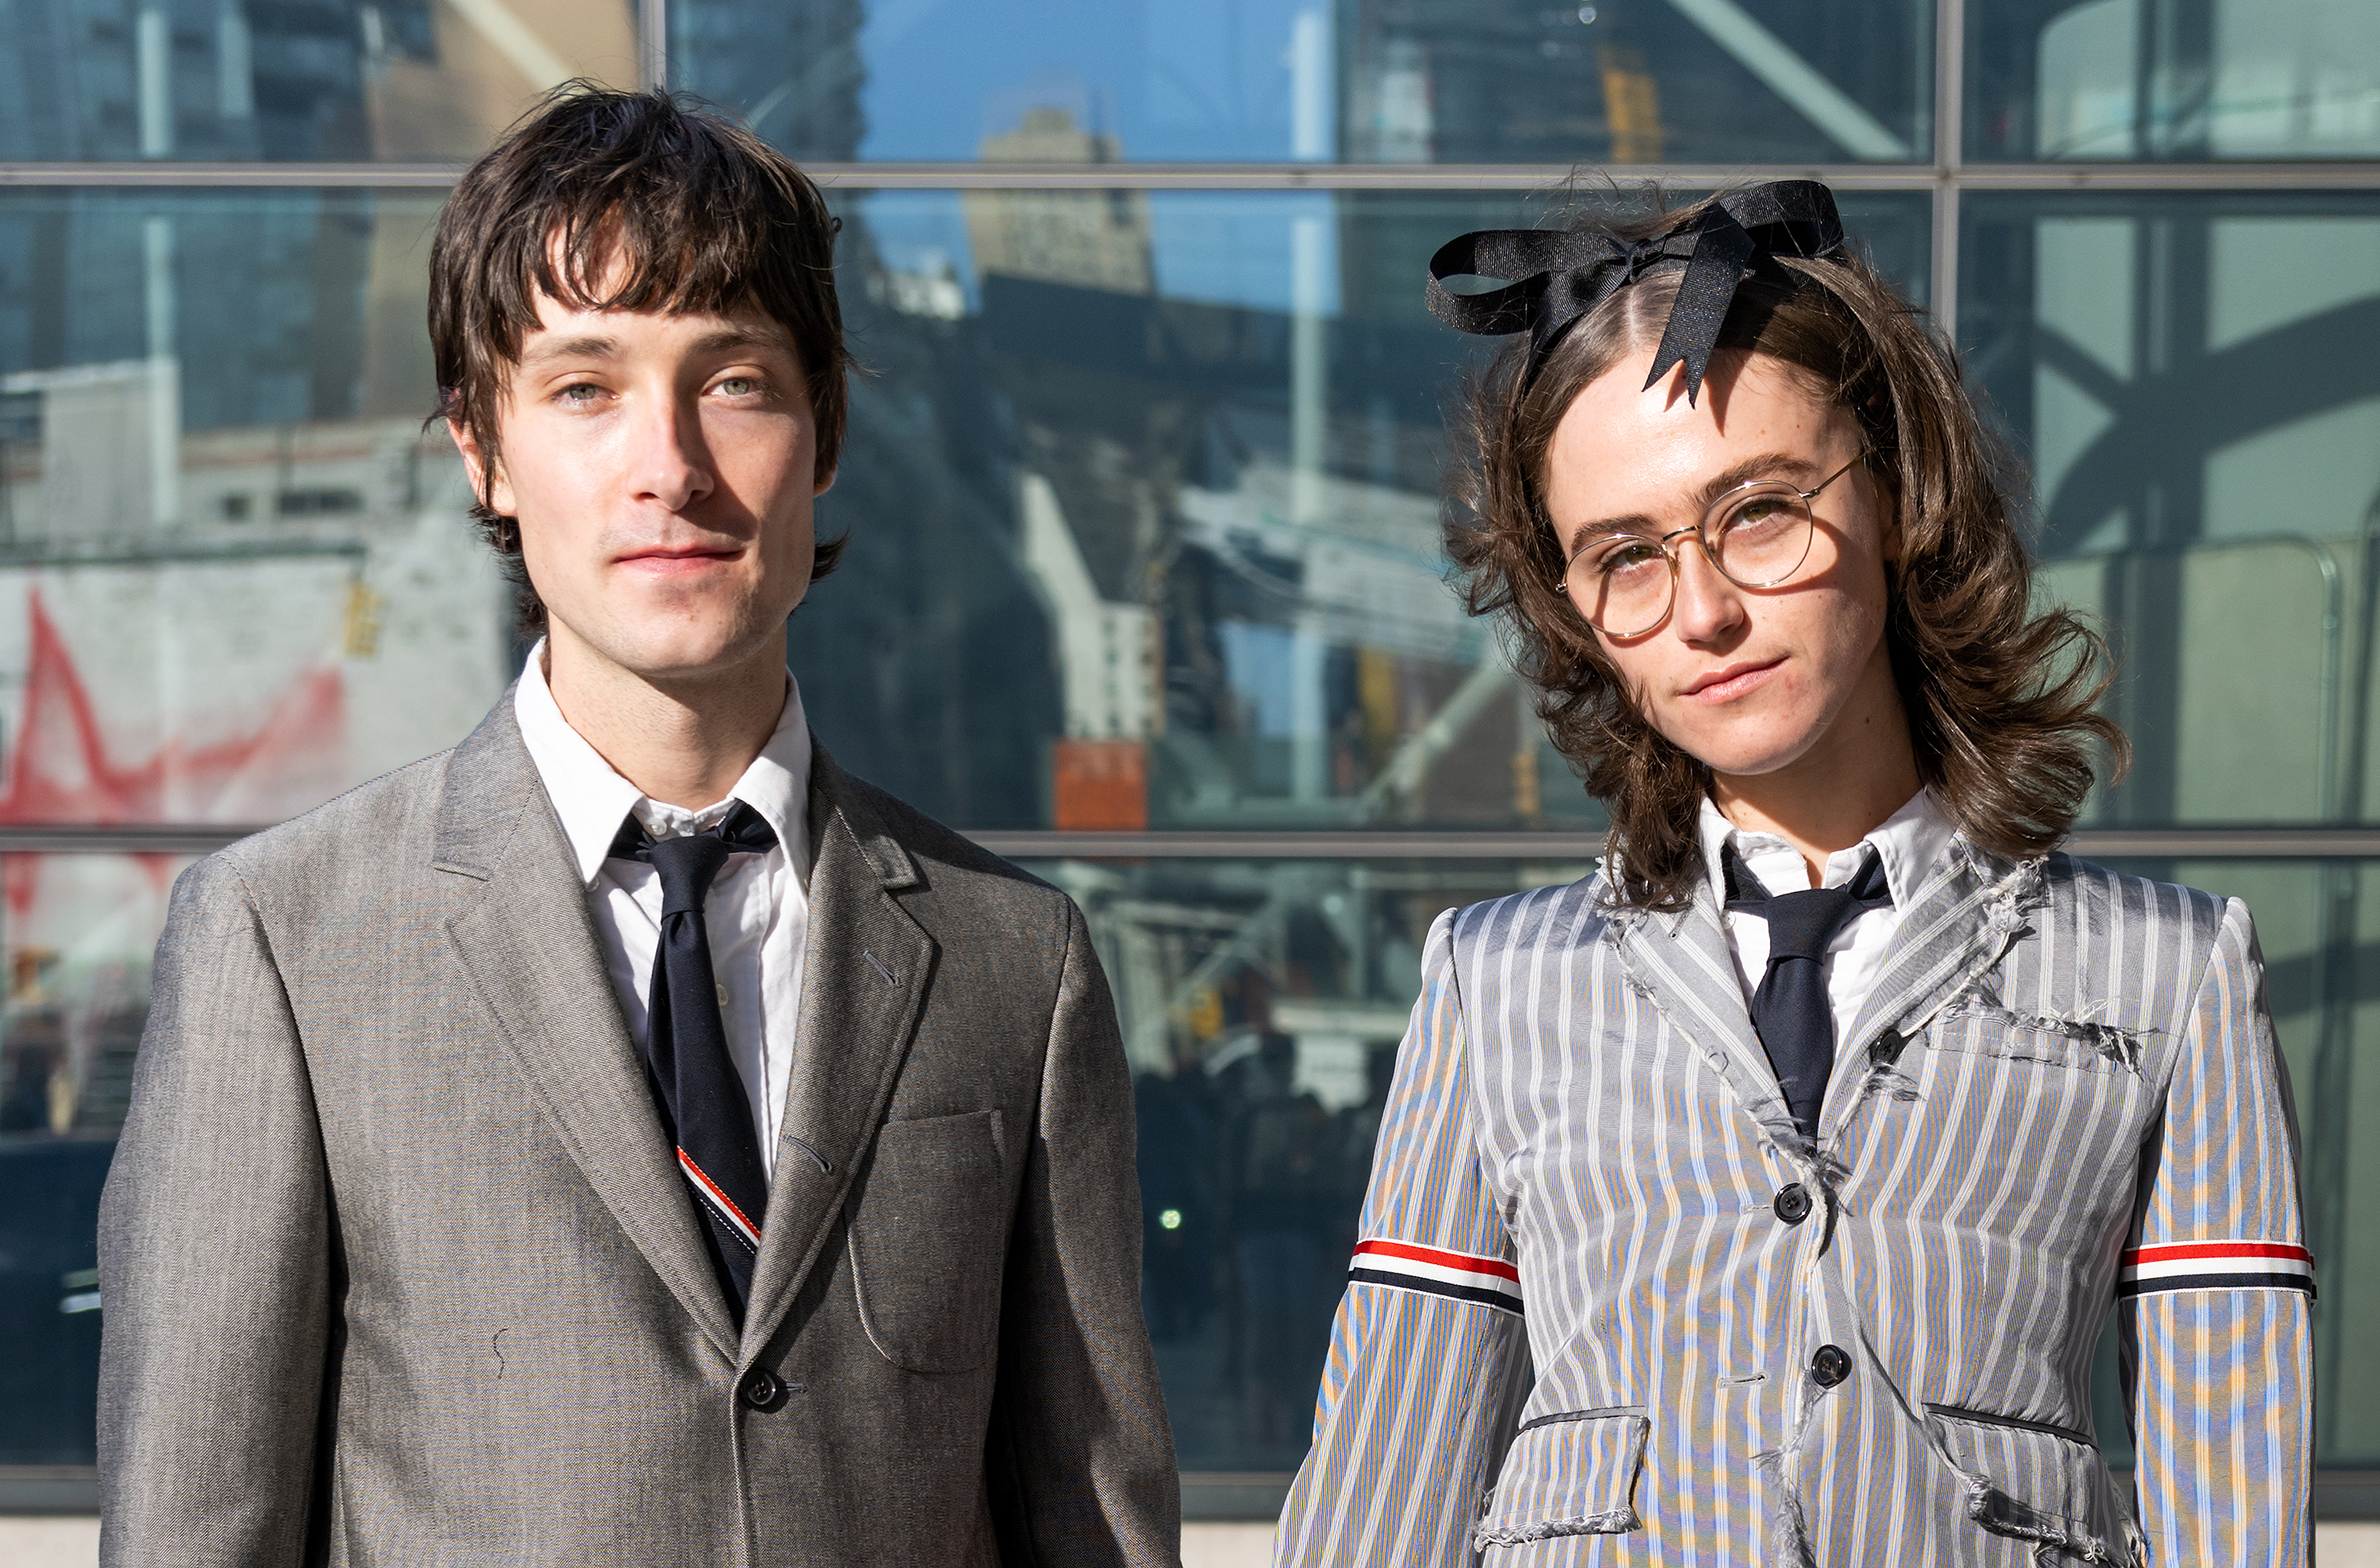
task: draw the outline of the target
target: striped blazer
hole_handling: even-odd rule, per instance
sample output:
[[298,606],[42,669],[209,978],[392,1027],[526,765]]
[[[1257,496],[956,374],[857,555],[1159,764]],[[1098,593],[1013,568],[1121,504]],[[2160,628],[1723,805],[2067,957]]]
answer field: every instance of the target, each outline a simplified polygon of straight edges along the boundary
[[[1281,1517],[1281,1564],[1729,1564],[2302,1563],[2309,1550],[2312,1262],[2301,1232],[2294,1118],[2245,906],[2055,856],[2020,865],[1958,839],[1913,897],[1839,1055],[1815,1144],[1797,1133],[1755,1034],[1709,888],[1680,915],[1616,908],[1600,877],[1441,915],[1386,1112],[1306,1459]],[[2110,1309],[2118,1311],[2137,1469],[2124,1497],[2096,1449],[2090,1391],[2094,1350]]]

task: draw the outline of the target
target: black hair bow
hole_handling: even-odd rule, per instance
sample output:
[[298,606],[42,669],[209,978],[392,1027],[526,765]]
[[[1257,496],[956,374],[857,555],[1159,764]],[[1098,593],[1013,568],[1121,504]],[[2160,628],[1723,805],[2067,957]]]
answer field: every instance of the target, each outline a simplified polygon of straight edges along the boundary
[[[1759,185],[1722,198],[1693,218],[1655,236],[1629,242],[1595,230],[1490,230],[1463,235],[1441,247],[1430,260],[1427,306],[1439,320],[1466,333],[1496,336],[1529,331],[1532,341],[1523,384],[1533,381],[1554,345],[1567,329],[1622,286],[1662,268],[1680,263],[1687,269],[1659,344],[1647,388],[1682,360],[1686,367],[1689,404],[1694,402],[1738,285],[1747,273],[1788,282],[1777,255],[1831,259],[1844,252],[1844,234],[1831,192],[1823,183],[1797,179]],[[1445,289],[1442,279],[1465,275],[1516,280],[1490,292],[1458,296]]]

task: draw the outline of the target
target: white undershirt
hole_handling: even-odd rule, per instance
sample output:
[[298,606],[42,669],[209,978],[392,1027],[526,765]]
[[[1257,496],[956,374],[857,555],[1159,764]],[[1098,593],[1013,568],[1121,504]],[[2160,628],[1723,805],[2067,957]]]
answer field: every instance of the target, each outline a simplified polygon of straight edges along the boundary
[[571,845],[627,1030],[641,1050],[647,1035],[647,1002],[660,932],[662,893],[658,875],[648,863],[606,857],[613,838],[631,811],[655,839],[672,837],[714,825],[740,799],[776,833],[779,846],[765,854],[735,853],[715,879],[703,908],[728,1044],[753,1110],[763,1168],[772,1173],[798,1020],[808,924],[806,806],[812,747],[797,687],[790,677],[777,729],[725,799],[698,812],[650,799],[613,770],[565,720],[552,697],[543,674],[545,642],[530,652],[516,690],[516,714],[524,741]]
[[[1830,854],[1819,887],[1841,886],[1854,877],[1871,845],[1878,854],[1892,902],[1854,915],[1834,936],[1825,963],[1839,1051],[1876,978],[1884,954],[1908,907],[1955,834],[1955,826],[1940,811],[1930,792],[1923,790],[1856,845]],[[1747,869],[1772,895],[1811,888],[1807,864],[1787,840],[1776,834],[1738,829],[1706,797],[1701,806],[1698,828],[1707,874],[1728,933],[1747,1003],[1767,969],[1769,944],[1766,918],[1749,910],[1726,910],[1721,849],[1730,843]]]

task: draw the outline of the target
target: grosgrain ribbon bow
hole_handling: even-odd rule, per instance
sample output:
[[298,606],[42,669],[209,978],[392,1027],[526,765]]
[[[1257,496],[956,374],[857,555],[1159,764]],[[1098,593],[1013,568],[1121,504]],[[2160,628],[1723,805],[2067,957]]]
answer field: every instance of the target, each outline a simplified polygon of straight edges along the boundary
[[[1524,384],[1532,382],[1562,333],[1621,287],[1668,265],[1686,268],[1645,386],[1653,386],[1674,364],[1685,364],[1689,404],[1694,402],[1738,285],[1748,273],[1785,282],[1778,255],[1823,260],[1842,254],[1845,237],[1831,191],[1820,182],[1797,180],[1766,183],[1730,195],[1665,233],[1630,242],[1589,230],[1489,230],[1463,235],[1441,247],[1430,259],[1427,299],[1433,315],[1461,331],[1480,335],[1532,334]],[[1501,288],[1459,296],[1445,289],[1443,279],[1465,275],[1513,280]]]

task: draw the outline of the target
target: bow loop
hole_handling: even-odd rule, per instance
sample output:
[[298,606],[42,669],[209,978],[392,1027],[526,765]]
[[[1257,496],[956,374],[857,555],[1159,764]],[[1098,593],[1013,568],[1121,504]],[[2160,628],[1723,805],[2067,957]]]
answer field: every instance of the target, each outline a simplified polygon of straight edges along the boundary
[[[1843,253],[1844,235],[1831,192],[1817,181],[1778,181],[1734,192],[1667,231],[1628,242],[1594,231],[1492,230],[1464,235],[1440,247],[1431,259],[1425,298],[1433,314],[1451,326],[1479,336],[1530,333],[1531,348],[1523,382],[1533,381],[1554,345],[1572,325],[1627,285],[1673,264],[1687,269],[1658,349],[1648,388],[1674,365],[1685,364],[1689,405],[1695,401],[1736,289],[1747,273],[1780,280],[1787,274],[1776,258],[1831,259]],[[1455,295],[1444,286],[1444,279],[1464,276],[1508,280],[1503,286],[1475,294]]]

